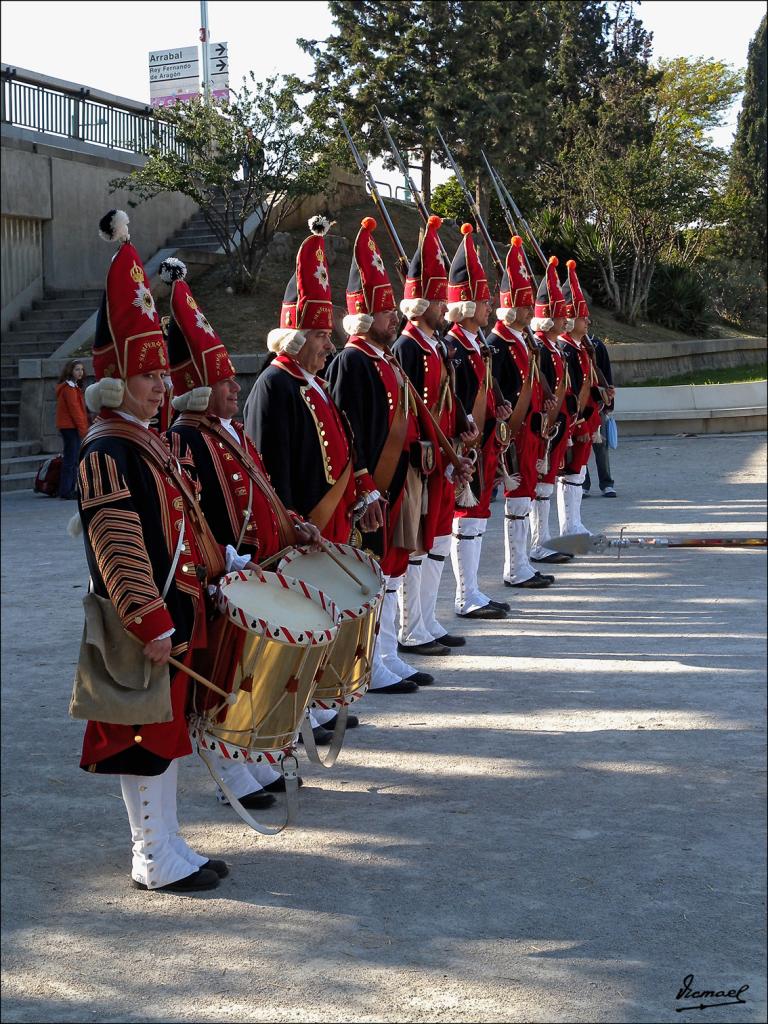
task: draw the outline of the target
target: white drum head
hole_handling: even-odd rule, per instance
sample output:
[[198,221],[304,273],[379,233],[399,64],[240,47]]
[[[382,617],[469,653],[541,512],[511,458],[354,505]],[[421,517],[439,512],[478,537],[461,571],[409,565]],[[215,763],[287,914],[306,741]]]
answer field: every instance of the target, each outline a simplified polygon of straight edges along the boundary
[[219,587],[219,608],[244,629],[284,643],[300,645],[328,644],[337,634],[338,612],[332,600],[305,583],[278,573],[265,572],[263,582],[253,570],[231,572],[223,578]]
[[287,576],[295,577],[327,595],[332,599],[342,617],[353,618],[367,613],[375,603],[383,590],[383,578],[378,564],[368,556],[349,545],[333,544],[334,555],[368,588],[365,595],[358,584],[323,551],[292,551],[280,562],[279,571]]

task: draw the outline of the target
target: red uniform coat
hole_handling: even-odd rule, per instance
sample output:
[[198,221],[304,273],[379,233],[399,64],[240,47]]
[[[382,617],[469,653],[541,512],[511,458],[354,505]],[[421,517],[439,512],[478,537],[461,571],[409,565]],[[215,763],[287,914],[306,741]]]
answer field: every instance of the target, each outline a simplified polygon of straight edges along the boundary
[[[414,324],[408,321],[401,336],[393,347],[393,351],[425,404],[436,419],[444,435],[449,439],[455,436],[456,413],[454,388],[439,345],[437,352]],[[455,482],[445,476],[449,464],[437,447],[435,453],[436,469],[428,479],[428,504],[424,527],[424,544],[427,551],[431,548],[435,537],[451,534],[455,497]]]
[[285,505],[303,517],[311,520],[313,511],[349,467],[348,479],[329,519],[324,523],[316,522],[326,540],[348,543],[351,531],[351,511],[357,499],[357,486],[351,463],[351,445],[345,423],[328,390],[327,382],[315,377],[323,395],[308,382],[299,364],[288,355],[281,354],[259,376],[245,405],[245,429],[260,453],[275,490]]
[[[79,454],[79,507],[84,529],[86,553],[94,591],[112,602],[125,628],[145,644],[172,630],[172,655],[187,658],[192,649],[205,644],[205,617],[202,613],[204,594],[195,567],[203,562],[183,513],[182,497],[170,477],[160,472],[138,448],[123,438],[102,437],[88,443],[87,436]],[[192,753],[185,716],[188,679],[183,674],[171,672],[172,722],[151,724],[137,723],[137,727],[88,721],[84,738],[81,766],[87,770],[151,775],[163,772],[170,760]],[[172,562],[184,520],[184,543],[165,599],[161,596]],[[170,449],[184,467],[192,465],[185,447],[177,436]],[[140,432],[146,429],[111,412],[103,413],[101,420],[116,419]]]
[[184,413],[174,424],[171,433],[180,435],[188,447],[192,457],[201,491],[201,506],[216,540],[223,545],[232,545],[241,554],[250,554],[255,561],[263,561],[283,547],[275,504],[270,498],[274,492],[259,454],[239,423],[232,423],[241,445],[247,451],[257,468],[260,480],[252,481],[247,471],[226,444],[204,425],[206,420],[216,421],[214,417],[199,413]]
[[334,400],[347,418],[353,431],[355,474],[361,496],[378,490],[373,476],[399,405],[408,411],[406,430],[401,455],[384,498],[388,501],[384,530],[363,534],[363,547],[374,552],[385,575],[398,577],[406,571],[410,551],[393,545],[393,537],[404,498],[407,472],[412,444],[419,439],[419,421],[409,408],[407,389],[402,371],[393,366],[383,353],[359,337],[351,337],[344,348],[329,365],[327,376]]
[[[539,476],[543,483],[554,483],[556,477],[563,470],[571,434],[571,417],[568,410],[573,407],[575,402],[571,385],[569,381],[557,422],[557,433],[550,445],[547,471]],[[567,363],[557,344],[549,340],[544,332],[536,332],[535,336],[541,347],[541,368],[547,379],[553,395],[561,384],[563,375],[567,370]],[[542,443],[542,454],[546,449],[546,442]]]
[[[590,397],[583,411],[574,420],[571,427],[572,444],[565,471],[570,474],[577,474],[588,464],[592,446],[592,434],[598,430],[601,422],[599,405]],[[590,355],[570,334],[566,333],[560,336],[563,343],[564,354],[569,366],[574,394],[578,395],[585,379],[591,379],[593,370]]]
[[[494,374],[505,399],[514,409],[523,384],[529,375],[531,356],[526,343],[502,323],[497,322],[488,340],[494,350]],[[534,497],[538,480],[537,462],[541,453],[541,434],[536,420],[540,418],[543,406],[543,392],[539,378],[534,376],[529,408],[522,425],[513,439],[521,482],[517,490],[505,493],[505,497]]]
[[490,501],[497,473],[500,448],[496,436],[496,399],[492,384],[492,371],[485,358],[475,347],[460,325],[456,324],[448,332],[456,347],[456,392],[466,411],[470,414],[477,403],[478,395],[485,397],[485,415],[482,444],[482,479],[473,482],[473,490],[479,499],[478,505],[471,508],[456,506],[454,513],[455,517],[486,518],[490,517]]

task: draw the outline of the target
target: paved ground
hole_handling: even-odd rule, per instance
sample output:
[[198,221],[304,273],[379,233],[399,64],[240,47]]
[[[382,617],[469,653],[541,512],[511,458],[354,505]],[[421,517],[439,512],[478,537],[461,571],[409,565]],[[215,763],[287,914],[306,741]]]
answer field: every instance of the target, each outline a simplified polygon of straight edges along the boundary
[[[128,827],[115,780],[85,775],[76,767],[82,726],[65,715],[80,632],[85,575],[82,548],[63,533],[73,506],[26,493],[3,498],[3,741],[5,960],[4,1021],[672,1021],[695,1000],[675,999],[686,975],[694,974],[693,989],[727,990],[747,985],[745,1004],[692,1012],[707,1023],[765,1020],[763,854],[765,552],[687,550],[584,559],[560,570],[556,587],[515,597],[515,613],[507,623],[475,624],[465,652],[436,664],[442,684],[411,696],[366,698],[363,726],[350,736],[337,768],[327,773],[305,765],[300,828],[275,839],[258,837],[214,801],[206,772],[192,757],[183,765],[180,804],[186,836],[198,848],[231,861],[232,874],[216,892],[191,899],[129,889]],[[650,532],[765,532],[765,451],[760,436],[626,440],[614,456],[619,499],[589,498],[583,518],[594,527]],[[497,504],[484,556],[486,588],[494,592],[503,552]],[[450,581],[445,578],[440,602],[448,624]]]

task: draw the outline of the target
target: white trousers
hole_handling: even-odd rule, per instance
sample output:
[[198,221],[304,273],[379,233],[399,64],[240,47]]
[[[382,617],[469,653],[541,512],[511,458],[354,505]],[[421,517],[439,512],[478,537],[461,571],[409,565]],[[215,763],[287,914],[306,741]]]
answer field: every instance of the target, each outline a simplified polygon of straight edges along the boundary
[[394,684],[412,675],[416,671],[400,657],[397,648],[397,634],[398,592],[402,577],[385,577],[385,591],[380,620],[379,631],[374,648],[373,664],[370,689],[377,689]]
[[586,475],[586,467],[582,467],[580,473],[562,476],[558,478],[557,496],[560,535],[585,534],[592,535],[581,521],[581,508],[583,493],[582,485]]
[[551,534],[549,525],[550,501],[554,488],[554,484],[539,482],[536,488],[536,496],[531,505],[530,519],[531,541],[530,557],[542,559],[556,552],[546,546],[546,542],[550,539]]
[[524,582],[535,576],[536,571],[530,563],[528,551],[529,545],[529,518],[532,501],[528,496],[518,498],[505,498],[505,557],[503,579],[512,584]]
[[465,614],[488,606],[490,599],[479,589],[478,576],[483,537],[488,525],[488,518],[455,517],[453,521],[453,532],[451,540],[451,560],[456,583],[454,606],[457,614]]
[[449,633],[436,618],[436,605],[441,577],[451,545],[451,534],[435,538],[432,548],[426,556],[412,557],[402,583],[399,597],[401,614],[400,643],[406,646],[415,646],[437,640]]
[[152,889],[167,885],[193,874],[206,860],[189,848],[179,834],[176,806],[178,763],[175,759],[162,775],[150,776],[120,775],[121,789],[131,828],[132,846],[132,878]]

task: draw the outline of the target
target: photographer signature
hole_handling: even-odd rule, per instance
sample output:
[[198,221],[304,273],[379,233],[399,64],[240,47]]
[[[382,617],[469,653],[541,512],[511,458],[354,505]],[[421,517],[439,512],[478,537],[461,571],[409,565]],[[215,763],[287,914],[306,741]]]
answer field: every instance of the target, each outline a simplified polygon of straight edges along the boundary
[[[693,989],[694,975],[689,973],[683,980],[683,986],[678,990],[676,1000],[685,999],[699,1000],[691,1005],[677,1007],[675,1012],[683,1012],[689,1010],[703,1010],[708,1008],[739,1004],[745,1004],[746,1000],[741,995],[749,989],[749,984],[744,984],[739,989],[721,990],[704,990],[697,991]],[[703,999],[721,999],[726,1001],[705,1003]]]

